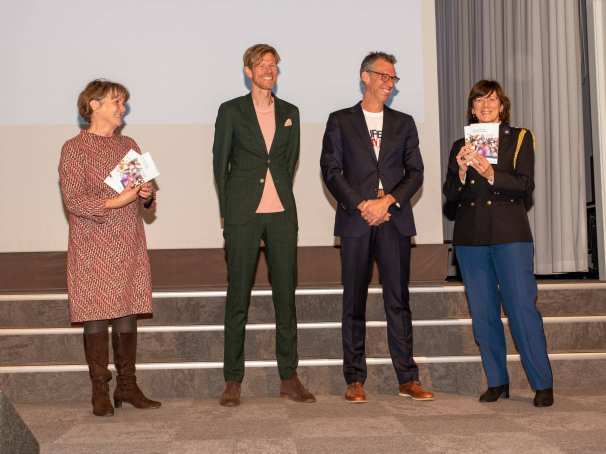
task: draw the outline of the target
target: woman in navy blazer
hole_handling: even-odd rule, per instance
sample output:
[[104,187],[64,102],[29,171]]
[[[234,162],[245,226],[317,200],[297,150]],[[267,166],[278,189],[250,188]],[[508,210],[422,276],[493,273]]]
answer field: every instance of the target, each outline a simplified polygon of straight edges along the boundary
[[553,383],[541,315],[536,307],[537,286],[533,271],[533,240],[526,211],[531,207],[534,187],[534,140],[529,130],[509,126],[510,101],[497,81],[481,80],[472,87],[468,98],[467,123],[499,123],[498,161],[494,165],[461,138],[452,145],[443,193],[446,197],[445,214],[455,222],[453,240],[457,259],[465,287],[471,316],[474,336],[480,350],[483,365],[487,378],[488,388],[480,397],[480,402],[494,402],[502,396],[509,398],[509,380],[506,363],[506,346],[501,314],[501,303],[507,314],[512,335],[530,384],[535,391],[534,405],[540,407],[553,405]]

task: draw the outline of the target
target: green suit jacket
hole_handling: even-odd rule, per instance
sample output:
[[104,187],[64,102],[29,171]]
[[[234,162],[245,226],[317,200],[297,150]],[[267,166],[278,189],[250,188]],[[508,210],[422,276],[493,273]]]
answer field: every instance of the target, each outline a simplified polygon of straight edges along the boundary
[[275,97],[276,130],[269,154],[266,147],[254,108],[251,93],[223,103],[219,109],[215,125],[215,132],[213,148],[213,165],[221,212],[225,225],[246,223],[254,216],[262,195],[267,169],[270,169],[279,197],[289,219],[297,226],[296,207],[293,192],[293,177],[300,150],[300,127],[298,107]]

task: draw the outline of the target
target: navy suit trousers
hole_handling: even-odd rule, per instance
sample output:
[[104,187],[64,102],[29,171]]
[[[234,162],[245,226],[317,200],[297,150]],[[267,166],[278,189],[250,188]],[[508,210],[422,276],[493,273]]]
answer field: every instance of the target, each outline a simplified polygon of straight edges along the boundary
[[391,221],[372,228],[368,233],[359,237],[341,237],[341,248],[342,278],[344,288],[342,321],[343,363],[344,376],[347,383],[359,382],[364,383],[367,376],[365,348],[366,322],[366,307],[368,288],[371,277],[373,260],[377,260],[383,291],[383,297],[387,323],[388,344],[392,361],[400,384],[418,379],[418,368],[413,358],[413,342],[411,313],[409,305],[410,237],[401,235]]

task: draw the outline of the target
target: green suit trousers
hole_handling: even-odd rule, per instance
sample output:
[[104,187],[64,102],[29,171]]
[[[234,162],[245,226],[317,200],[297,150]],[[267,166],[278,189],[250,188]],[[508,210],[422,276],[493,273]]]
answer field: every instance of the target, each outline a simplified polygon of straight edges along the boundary
[[224,234],[228,268],[228,288],[225,315],[224,348],[224,377],[226,381],[241,382],[244,376],[244,355],[245,329],[261,239],[264,241],[272,293],[276,324],[276,354],[280,379],[290,378],[296,370],[298,364],[297,343],[297,326],[295,302],[295,293],[297,274],[297,240],[298,228],[289,218],[285,212],[265,214],[255,214],[250,221],[244,224],[232,224],[224,226]]

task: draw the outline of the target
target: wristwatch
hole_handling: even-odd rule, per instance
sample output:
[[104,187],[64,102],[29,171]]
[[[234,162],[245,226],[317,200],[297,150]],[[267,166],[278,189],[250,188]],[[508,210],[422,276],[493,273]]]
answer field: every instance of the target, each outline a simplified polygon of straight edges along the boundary
[[148,209],[149,208],[150,208],[153,203],[155,199],[155,195],[153,193],[149,198],[145,199],[144,203],[143,204],[144,208]]

